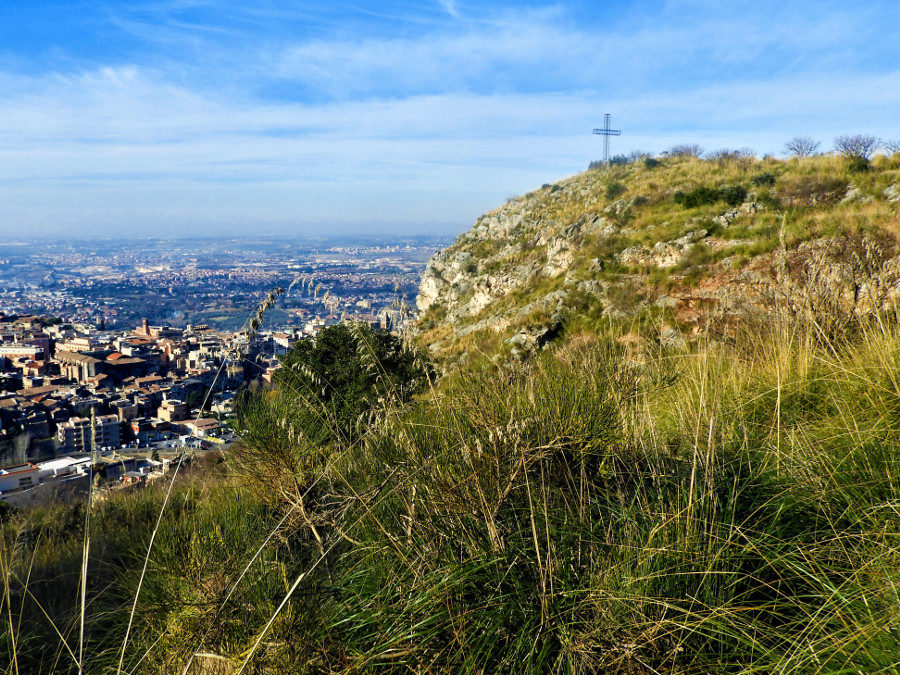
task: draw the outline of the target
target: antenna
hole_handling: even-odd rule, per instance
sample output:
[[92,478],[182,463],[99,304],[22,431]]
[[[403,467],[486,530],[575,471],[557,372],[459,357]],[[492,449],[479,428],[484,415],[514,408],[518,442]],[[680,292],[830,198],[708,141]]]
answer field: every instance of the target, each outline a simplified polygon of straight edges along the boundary
[[606,113],[604,119],[604,128],[595,128],[592,134],[604,136],[604,145],[603,160],[607,165],[609,161],[609,150],[610,136],[617,136],[621,135],[621,130],[610,129],[610,114]]

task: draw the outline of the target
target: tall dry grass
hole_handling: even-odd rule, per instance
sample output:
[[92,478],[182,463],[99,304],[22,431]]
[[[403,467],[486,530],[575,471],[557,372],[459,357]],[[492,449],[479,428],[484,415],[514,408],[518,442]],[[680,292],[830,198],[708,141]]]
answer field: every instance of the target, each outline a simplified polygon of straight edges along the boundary
[[[732,344],[709,342],[687,352],[654,352],[629,360],[615,342],[583,336],[528,363],[506,366],[484,360],[471,363],[405,404],[384,396],[349,433],[331,403],[292,379],[248,402],[243,414],[245,450],[202,474],[177,479],[162,518],[163,487],[101,503],[94,512],[85,620],[85,671],[103,672],[116,666],[144,558],[141,552],[157,519],[161,520],[123,664],[126,672],[197,672],[211,664],[237,672],[407,671],[695,673],[895,672],[900,666],[898,507],[900,503],[900,331],[896,320],[883,317],[829,340],[811,325],[788,321]],[[75,598],[81,566],[83,507],[54,507],[4,522],[0,543],[3,583],[4,648],[10,672],[75,672],[78,660],[71,652],[79,620]]]

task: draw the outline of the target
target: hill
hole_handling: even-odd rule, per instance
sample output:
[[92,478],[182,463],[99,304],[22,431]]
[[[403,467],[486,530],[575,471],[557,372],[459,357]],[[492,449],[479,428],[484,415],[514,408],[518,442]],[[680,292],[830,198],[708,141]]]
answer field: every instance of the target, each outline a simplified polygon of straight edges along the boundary
[[453,357],[468,351],[503,349],[519,356],[565,332],[637,331],[649,339],[677,344],[708,331],[732,336],[736,328],[770,317],[773,304],[783,303],[793,314],[852,314],[887,306],[897,295],[898,266],[896,236],[900,228],[900,155],[860,164],[835,155],[789,160],[726,156],[706,161],[691,157],[650,158],[585,172],[518,197],[480,218],[449,247],[432,258],[422,279],[417,303],[423,314],[419,325],[423,342],[435,353]]

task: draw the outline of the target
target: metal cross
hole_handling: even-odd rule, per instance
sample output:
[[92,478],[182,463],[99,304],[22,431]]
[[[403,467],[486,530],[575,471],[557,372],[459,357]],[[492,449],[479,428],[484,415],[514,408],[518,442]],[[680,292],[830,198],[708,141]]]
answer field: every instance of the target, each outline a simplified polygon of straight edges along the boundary
[[610,129],[610,114],[605,114],[605,115],[603,128],[595,128],[592,134],[604,136],[604,146],[603,161],[608,164],[609,158],[609,140],[610,136],[617,136],[621,135],[621,130]]

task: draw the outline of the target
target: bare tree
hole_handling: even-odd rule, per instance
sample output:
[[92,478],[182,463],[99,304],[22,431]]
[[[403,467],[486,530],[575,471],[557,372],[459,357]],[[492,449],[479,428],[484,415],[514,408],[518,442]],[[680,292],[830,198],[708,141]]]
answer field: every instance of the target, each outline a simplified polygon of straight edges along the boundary
[[835,150],[842,155],[848,158],[860,158],[868,160],[880,145],[879,139],[873,136],[865,135],[854,135],[850,136],[842,136],[835,138]]
[[679,144],[671,147],[662,154],[672,157],[695,157],[699,158],[703,153],[703,148],[697,144]]
[[889,155],[900,154],[900,140],[895,140],[891,141],[883,141],[882,145]]
[[755,152],[752,148],[746,148],[733,149],[725,148],[707,153],[706,158],[721,164],[725,164],[732,161],[755,159]]
[[816,153],[820,143],[807,136],[795,136],[788,141],[784,147],[787,154],[796,157],[809,157]]

